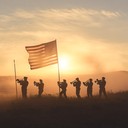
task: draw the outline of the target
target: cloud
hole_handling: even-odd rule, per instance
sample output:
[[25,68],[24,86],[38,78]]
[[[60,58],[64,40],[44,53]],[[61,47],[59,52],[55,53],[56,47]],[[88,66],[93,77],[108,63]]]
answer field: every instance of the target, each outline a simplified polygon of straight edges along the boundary
[[121,16],[119,12],[116,12],[104,11],[105,10],[101,11],[101,15],[102,14],[107,17],[110,18],[120,17]]
[[33,35],[33,37],[38,37],[43,34],[44,35],[48,36],[54,34],[58,35],[58,38],[61,34],[62,36],[71,34],[76,35],[84,36],[89,39],[91,34],[91,38],[100,38],[107,39],[106,35],[111,33],[107,25],[111,25],[111,29],[114,30],[112,26],[112,25],[116,23],[113,21],[117,19],[122,15],[118,12],[116,12],[101,10],[96,10],[81,8],[76,8],[72,9],[56,9],[36,10],[31,11],[23,10],[17,10],[14,12],[7,15],[0,15],[1,20],[0,23],[0,33],[2,37],[5,32],[7,32],[5,33],[12,36],[19,35],[26,36]]
[[[5,22],[5,21],[11,24],[12,26],[15,22],[16,27],[30,24],[33,25],[35,25],[40,24],[37,26],[42,26],[43,28],[43,25],[48,27],[49,25],[53,25],[52,28],[56,27],[58,25],[59,27],[59,25],[64,28],[64,25],[69,26],[77,27],[76,24],[79,27],[85,24],[85,26],[90,26],[95,27],[93,26],[98,26],[100,21],[96,20],[97,19],[102,19],[101,17],[107,16],[105,17],[108,18],[113,18],[118,17],[120,16],[119,12],[113,12],[101,10],[101,11],[85,9],[79,9],[75,8],[77,9],[56,9],[40,10],[28,11],[22,10],[18,10],[15,12],[9,15],[0,15],[1,19]],[[1,22],[1,23],[5,24],[2,22]],[[32,25],[31,27],[33,27]],[[82,22],[82,25],[81,24]]]
[[26,19],[34,19],[35,18],[34,13],[35,12],[31,12],[23,10],[19,10],[15,12],[11,15],[17,18]]
[[[0,43],[4,45],[3,48],[7,47],[9,49],[6,49],[11,59],[14,57],[26,61],[26,56],[24,46],[29,45],[33,45],[37,43],[40,43],[51,40],[56,38],[58,42],[59,52],[62,53],[62,52],[69,53],[72,58],[73,58],[72,65],[75,63],[79,72],[79,67],[83,67],[84,69],[85,63],[89,70],[93,70],[94,72],[108,70],[115,68],[116,63],[119,61],[118,68],[124,62],[121,57],[118,58],[121,53],[115,47],[111,48],[115,42],[117,46],[117,41],[121,42],[122,36],[116,36],[125,31],[120,31],[124,25],[119,25],[121,16],[123,15],[118,12],[102,10],[96,10],[80,8],[75,8],[73,9],[56,9],[36,10],[30,11],[22,10],[18,10],[14,12],[7,15],[0,15],[1,20],[0,21],[0,37],[1,41]],[[22,56],[16,56],[16,52],[24,52]],[[127,42],[127,37],[124,37],[125,42]],[[120,51],[124,52],[123,49],[123,45]],[[114,59],[111,58],[114,52]],[[127,62],[125,62],[126,67]],[[127,52],[125,51],[124,55]],[[7,62],[7,60],[3,60]],[[25,68],[25,62],[24,65]],[[106,62],[107,59],[107,64]]]

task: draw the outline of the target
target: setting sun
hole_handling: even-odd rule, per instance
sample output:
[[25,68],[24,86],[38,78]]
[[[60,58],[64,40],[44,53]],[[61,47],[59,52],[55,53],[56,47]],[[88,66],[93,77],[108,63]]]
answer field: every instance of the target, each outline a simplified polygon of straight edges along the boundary
[[61,71],[65,71],[69,70],[70,65],[69,67],[69,61],[70,61],[68,56],[64,55],[62,55],[59,59],[59,66]]

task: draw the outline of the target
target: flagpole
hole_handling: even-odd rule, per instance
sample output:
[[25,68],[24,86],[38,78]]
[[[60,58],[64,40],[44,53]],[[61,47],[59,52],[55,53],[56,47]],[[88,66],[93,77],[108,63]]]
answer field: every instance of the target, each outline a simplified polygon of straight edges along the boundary
[[[60,73],[59,64],[59,60],[58,62],[58,80],[60,83]],[[59,95],[60,93],[60,86],[59,88]]]
[[18,93],[17,88],[16,75],[16,68],[15,59],[14,61],[14,71],[15,77],[15,81],[16,93],[16,98],[18,98]]
[[[57,57],[58,65],[57,63],[58,73],[58,80],[60,83],[60,69],[58,56],[58,47],[56,51],[57,55]],[[57,41],[55,39],[56,43],[56,48],[57,46]],[[60,86],[59,88],[59,95],[60,93]]]

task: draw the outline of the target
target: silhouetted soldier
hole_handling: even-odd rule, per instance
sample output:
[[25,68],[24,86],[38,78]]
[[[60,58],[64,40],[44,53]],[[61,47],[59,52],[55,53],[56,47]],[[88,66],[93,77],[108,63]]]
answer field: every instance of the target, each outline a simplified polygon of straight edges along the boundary
[[73,84],[74,87],[76,87],[76,94],[77,98],[81,98],[80,94],[80,90],[81,82],[79,79],[80,78],[77,78],[73,81],[69,83]]
[[20,83],[21,87],[22,95],[23,98],[27,98],[27,89],[29,82],[27,81],[27,77],[23,77],[25,78],[22,80],[17,79],[17,82]]
[[90,79],[87,81],[82,83],[87,87],[87,95],[88,97],[92,97],[92,92],[93,82],[92,81],[94,80]]
[[103,93],[106,98],[107,96],[105,86],[106,86],[106,82],[105,77],[102,77],[102,83],[101,81],[102,85],[100,92],[100,97],[102,94]]
[[34,84],[37,88],[38,86],[38,95],[40,98],[42,94],[44,89],[44,84],[42,78],[41,80],[40,78],[39,83],[35,81],[34,80]]
[[61,97],[62,97],[62,93],[66,99],[67,98],[66,91],[66,89],[68,85],[65,79],[63,79],[63,82],[59,82],[58,80],[58,84],[59,88],[61,88],[62,89],[59,95]]
[[107,96],[105,86],[106,86],[106,82],[105,77],[101,77],[103,78],[100,80],[96,79],[98,80],[94,81],[98,84],[99,84],[99,97],[103,96],[102,95],[103,93],[106,98]]

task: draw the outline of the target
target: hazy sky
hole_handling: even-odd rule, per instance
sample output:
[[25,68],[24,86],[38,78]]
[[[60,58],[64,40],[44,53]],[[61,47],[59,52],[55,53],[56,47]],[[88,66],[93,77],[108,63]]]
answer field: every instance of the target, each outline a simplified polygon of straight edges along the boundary
[[34,45],[51,41],[55,39],[57,40],[59,58],[60,62],[60,71],[63,75],[65,73],[76,74],[106,72],[111,71],[124,70],[128,70],[128,37],[127,33],[128,29],[128,0],[0,0],[0,63],[0,67],[1,75],[14,75],[13,60],[16,59],[17,74],[20,75],[47,75],[52,72],[55,72],[57,65],[54,65],[39,69],[35,70],[30,70],[28,62],[28,54],[25,49],[25,46]]

